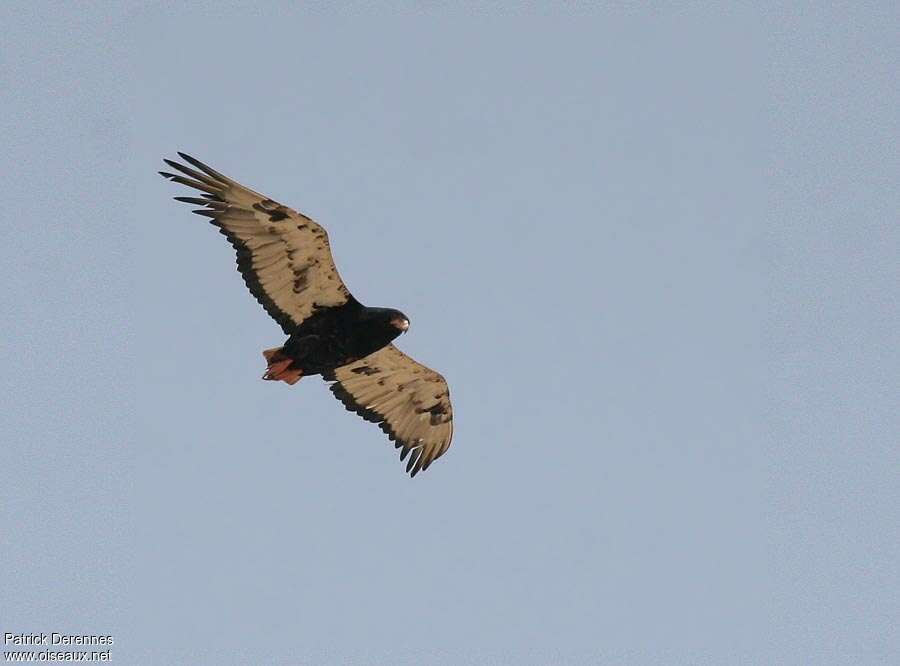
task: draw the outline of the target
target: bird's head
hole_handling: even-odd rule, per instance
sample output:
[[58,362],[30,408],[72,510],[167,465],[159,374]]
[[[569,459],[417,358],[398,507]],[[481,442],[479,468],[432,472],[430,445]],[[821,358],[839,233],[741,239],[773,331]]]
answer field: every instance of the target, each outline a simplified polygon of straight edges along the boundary
[[367,308],[363,318],[374,323],[377,330],[382,331],[381,335],[385,337],[389,340],[392,340],[408,330],[409,326],[409,320],[407,316],[398,310],[387,308]]

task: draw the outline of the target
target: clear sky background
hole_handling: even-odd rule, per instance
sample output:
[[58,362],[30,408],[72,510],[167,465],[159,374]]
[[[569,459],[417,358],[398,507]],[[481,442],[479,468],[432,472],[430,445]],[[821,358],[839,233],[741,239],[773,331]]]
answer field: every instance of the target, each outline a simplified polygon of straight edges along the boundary
[[[794,3],[791,9],[666,4],[655,6],[397,4],[207,5],[6,2],[0,5],[0,164],[3,182],[0,531],[0,631],[112,634],[117,664],[894,664],[900,651],[900,455],[898,322],[900,48],[897,3]],[[262,381],[262,349],[280,344],[284,336],[245,290],[224,237],[170,197],[187,193],[155,174],[176,150],[185,150],[253,188],[314,217],[328,229],[339,270],[361,302],[403,309],[413,324],[398,346],[448,377],[457,419],[453,447],[432,469],[410,481],[381,431],[344,410],[318,378],[291,387]]]

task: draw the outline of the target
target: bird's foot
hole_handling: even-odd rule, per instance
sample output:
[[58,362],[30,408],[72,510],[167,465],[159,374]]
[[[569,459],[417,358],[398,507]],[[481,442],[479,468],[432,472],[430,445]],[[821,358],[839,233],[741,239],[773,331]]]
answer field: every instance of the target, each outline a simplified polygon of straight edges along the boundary
[[266,373],[262,377],[263,380],[283,381],[291,385],[295,384],[302,376],[302,370],[291,367],[295,360],[285,357],[281,352],[281,348],[266,350],[262,353],[267,361],[268,365]]

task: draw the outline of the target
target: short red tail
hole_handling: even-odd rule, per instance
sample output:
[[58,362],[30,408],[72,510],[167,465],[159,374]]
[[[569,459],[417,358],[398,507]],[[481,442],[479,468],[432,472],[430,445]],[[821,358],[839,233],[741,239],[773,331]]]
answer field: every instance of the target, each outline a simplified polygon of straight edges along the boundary
[[283,353],[283,347],[264,350],[262,353],[267,362],[267,370],[262,379],[266,380],[283,381],[290,385],[295,384],[302,376],[302,371],[298,368],[293,367],[294,361]]

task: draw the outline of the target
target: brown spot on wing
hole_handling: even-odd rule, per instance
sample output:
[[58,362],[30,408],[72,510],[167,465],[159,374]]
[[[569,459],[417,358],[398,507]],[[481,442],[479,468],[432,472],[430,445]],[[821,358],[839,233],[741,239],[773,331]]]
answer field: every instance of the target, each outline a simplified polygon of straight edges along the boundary
[[356,362],[340,367],[324,377],[335,382],[330,389],[347,409],[378,425],[401,452],[401,461],[408,457],[407,470],[414,476],[446,452],[452,438],[452,412],[447,385],[442,376],[405,355],[392,345],[388,346]]
[[185,202],[206,206],[196,212],[210,218],[235,248],[238,269],[252,294],[287,333],[291,333],[298,325],[318,309],[342,305],[352,298],[336,269],[325,230],[305,215],[245,187],[187,155],[178,153],[193,169],[171,160],[165,162],[185,175],[161,172],[166,178],[204,192],[203,198],[177,197]]

